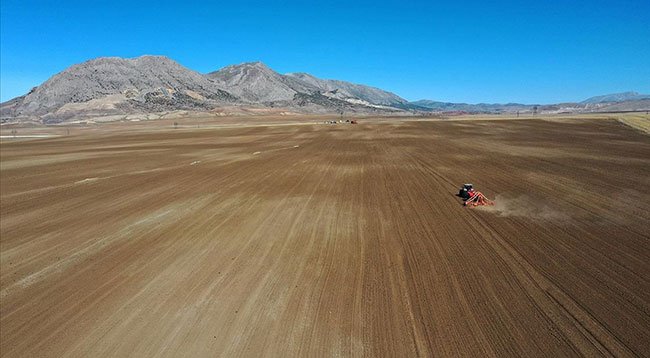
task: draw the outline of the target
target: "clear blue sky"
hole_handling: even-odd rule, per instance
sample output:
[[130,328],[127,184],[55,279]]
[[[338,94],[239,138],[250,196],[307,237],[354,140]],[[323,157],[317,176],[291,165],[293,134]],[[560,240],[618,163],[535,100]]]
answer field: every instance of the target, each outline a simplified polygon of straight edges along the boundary
[[208,72],[229,64],[260,60],[280,72],[308,72],[320,77],[341,79],[380,87],[394,92],[410,100],[429,99],[462,102],[508,102],[545,103],[581,100],[589,96],[629,90],[650,93],[650,1],[433,1],[228,1],[64,1],[1,0],[0,72],[2,101],[22,94],[70,65],[101,56],[134,57],[145,54],[165,55],[194,70]]

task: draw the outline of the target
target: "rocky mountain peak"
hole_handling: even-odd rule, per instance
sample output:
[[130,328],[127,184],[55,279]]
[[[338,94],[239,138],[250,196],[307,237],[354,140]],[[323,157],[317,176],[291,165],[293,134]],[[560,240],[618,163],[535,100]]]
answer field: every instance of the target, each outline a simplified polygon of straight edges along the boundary
[[374,112],[379,111],[400,111],[391,104],[400,105],[407,102],[392,93],[375,88],[341,81],[322,80],[305,73],[282,75],[261,62],[249,62],[225,67],[217,71],[206,74],[201,74],[185,67],[165,56],[146,55],[134,58],[103,57],[90,60],[74,65],[55,75],[27,94],[3,103],[0,109],[3,120],[14,120],[18,118],[43,121],[48,123],[64,121],[74,118],[185,110],[208,111],[227,105],[248,106],[281,107],[299,111],[324,113],[346,111]]

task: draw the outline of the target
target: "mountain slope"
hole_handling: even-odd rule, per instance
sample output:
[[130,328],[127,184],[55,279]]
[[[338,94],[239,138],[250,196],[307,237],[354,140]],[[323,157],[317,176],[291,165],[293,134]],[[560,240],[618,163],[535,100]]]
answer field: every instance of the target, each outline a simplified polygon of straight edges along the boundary
[[294,78],[305,84],[318,88],[320,91],[327,92],[337,91],[338,94],[344,97],[357,98],[372,104],[389,106],[402,105],[408,103],[408,101],[390,92],[382,90],[378,88],[336,80],[323,80],[306,73],[290,73],[285,76]]
[[515,103],[501,104],[485,104],[487,103],[474,104],[446,102],[427,100],[418,100],[420,101],[409,102],[413,105],[435,111],[449,112],[453,111],[472,112],[478,112],[482,113],[487,112],[509,112],[524,111],[532,108],[534,106]]
[[480,113],[514,113],[521,112],[522,114],[529,113],[567,113],[590,112],[638,111],[644,111],[649,109],[650,96],[646,95],[642,95],[635,92],[626,92],[623,93],[599,96],[588,99],[579,103],[565,103],[538,105],[536,104],[521,104],[517,103],[495,104],[480,103],[476,104],[445,102],[429,100],[420,100],[408,103],[413,106],[412,109],[437,112],[457,112]]
[[592,104],[612,102],[620,102],[641,100],[646,99],[650,99],[650,95],[641,94],[637,92],[628,91],[628,92],[617,93],[598,96],[592,97],[585,100],[579,103],[586,104]]
[[285,101],[292,100],[297,93],[309,93],[318,89],[305,84],[292,78],[282,75],[274,71],[261,62],[252,62],[236,65],[232,65],[207,74],[208,78],[224,86],[231,93],[238,96],[243,99],[253,103],[262,102]]
[[162,114],[172,111],[185,110],[207,112],[225,107],[231,108],[236,113],[262,109],[307,113],[338,113],[342,111],[360,113],[399,112],[404,110],[386,104],[390,103],[403,104],[407,102],[391,93],[374,88],[337,81],[320,80],[310,76],[309,81],[293,76],[279,74],[260,62],[228,66],[220,70],[204,75],[186,68],[168,58],[161,56],[143,56],[131,59],[113,57],[96,59],[72,66],[57,74],[25,95],[0,104],[0,117],[2,121],[31,120],[53,123],[77,119],[104,117],[119,119],[131,114],[157,113]]
[[75,65],[55,75],[26,95],[2,104],[2,116],[12,115],[16,117],[25,117],[44,116],[54,120],[66,119],[83,113],[100,115],[179,109],[209,109],[218,104],[236,101],[235,97],[226,92],[218,83],[211,81],[201,74],[186,68],[168,58],[160,56],[144,56],[132,59],[113,58],[99,58]]
[[[300,101],[306,100],[309,96],[319,93],[334,100],[346,101],[352,104],[371,107],[403,105],[409,102],[392,93],[373,87],[335,80],[324,80],[305,73],[291,73],[283,75],[273,70],[261,62],[253,62],[228,66],[216,71],[207,74],[208,78],[221,84],[229,92],[240,97],[245,100],[255,103],[259,102],[294,101],[300,97]],[[317,102],[323,105],[322,98],[318,97]]]

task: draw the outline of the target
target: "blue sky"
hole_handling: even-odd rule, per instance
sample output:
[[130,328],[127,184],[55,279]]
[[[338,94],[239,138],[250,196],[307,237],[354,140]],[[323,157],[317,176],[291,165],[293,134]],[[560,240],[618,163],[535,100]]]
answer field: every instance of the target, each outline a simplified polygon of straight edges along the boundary
[[165,55],[194,70],[209,72],[229,64],[260,60],[279,72],[308,72],[320,77],[340,79],[372,85],[392,91],[410,100],[429,99],[459,102],[503,102],[548,103],[580,100],[594,95],[631,90],[650,94],[650,1],[424,1],[205,1],[61,1],[1,0],[0,5],[0,98],[4,101],[24,93],[70,65],[101,56],[135,57],[145,54]]

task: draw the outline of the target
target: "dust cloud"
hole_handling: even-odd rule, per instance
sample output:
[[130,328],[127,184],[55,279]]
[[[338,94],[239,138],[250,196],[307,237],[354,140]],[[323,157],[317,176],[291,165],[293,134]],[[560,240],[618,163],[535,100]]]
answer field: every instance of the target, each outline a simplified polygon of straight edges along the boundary
[[491,212],[504,217],[524,217],[542,220],[565,220],[569,218],[567,214],[553,208],[549,205],[539,200],[523,195],[516,197],[509,197],[505,195],[497,195],[494,200],[495,206],[481,206],[477,208],[480,210]]

